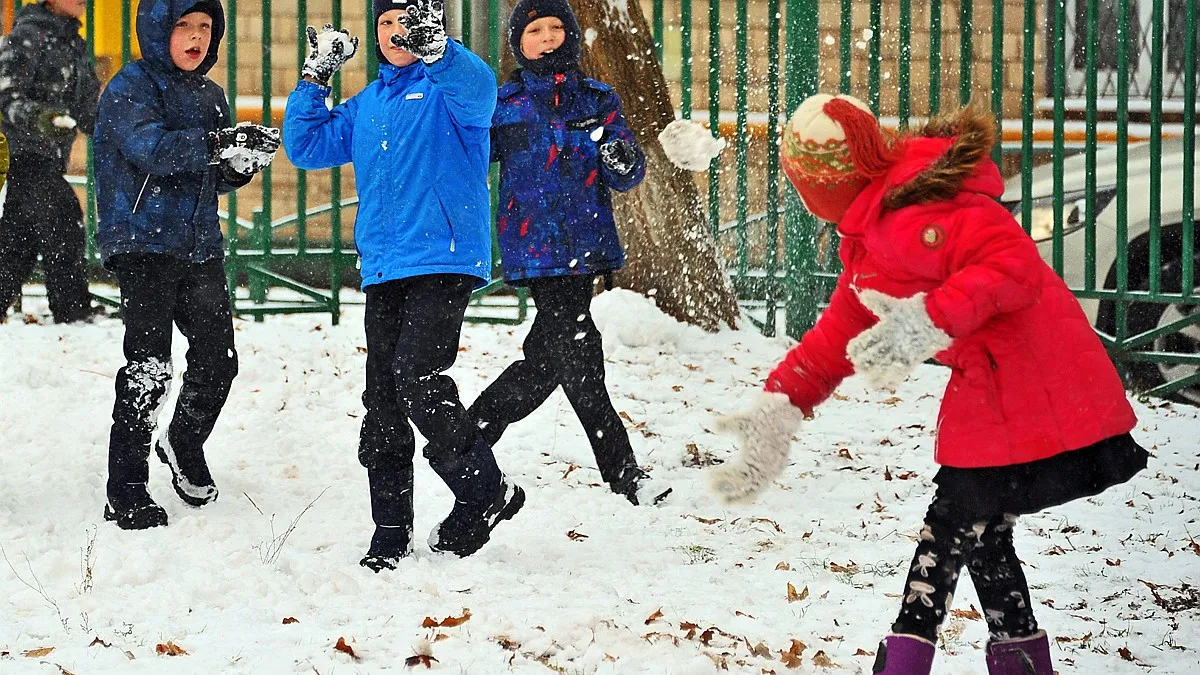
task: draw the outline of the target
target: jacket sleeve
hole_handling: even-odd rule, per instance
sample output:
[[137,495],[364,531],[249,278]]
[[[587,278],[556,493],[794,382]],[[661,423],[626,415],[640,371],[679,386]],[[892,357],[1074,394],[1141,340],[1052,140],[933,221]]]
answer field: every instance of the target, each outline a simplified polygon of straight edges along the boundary
[[454,40],[448,40],[445,55],[434,64],[425,66],[430,79],[444,95],[447,106],[455,122],[461,126],[486,128],[490,126],[497,100],[496,77],[490,66],[471,51]]
[[40,38],[28,36],[25,30],[19,29],[6,36],[6,48],[0,50],[0,114],[12,125],[32,133],[36,133],[35,123],[37,117],[44,108],[45,102],[30,99],[27,95],[33,88],[33,83],[36,76],[35,55],[27,49],[19,49],[13,46],[23,42],[32,42]]
[[949,273],[943,284],[926,295],[926,308],[934,324],[955,339],[973,333],[995,316],[1019,310],[1032,305],[1040,296],[1044,265],[1035,244],[1010,215],[998,206],[994,209],[981,207],[957,212],[953,225],[960,233],[958,237],[951,237],[946,257]]
[[764,389],[769,392],[785,393],[794,405],[810,416],[815,407],[829,397],[840,383],[854,372],[853,366],[846,355],[846,347],[850,340],[874,324],[876,320],[859,301],[843,275],[839,277],[829,305],[821,315],[813,328],[803,336],[799,344],[792,348],[768,377]]
[[326,100],[331,88],[301,80],[289,97],[286,107],[283,126],[283,144],[287,157],[296,167],[307,170],[324,169],[343,165],[352,161],[352,152],[353,129],[358,107],[356,96],[330,110],[326,105]]
[[625,192],[635,187],[643,180],[645,173],[646,157],[636,140],[623,113],[619,98],[614,91],[608,91],[603,96],[600,106],[600,113],[604,118],[605,133],[602,142],[606,142],[618,138],[632,143],[637,156],[633,169],[627,174],[618,174],[600,162],[600,176],[603,183],[614,191]]
[[206,129],[168,130],[164,120],[164,112],[156,85],[145,76],[122,71],[110,83],[100,101],[100,116],[105,120],[106,130],[123,156],[140,170],[152,175],[161,176],[189,172],[204,172],[209,170],[209,151]]

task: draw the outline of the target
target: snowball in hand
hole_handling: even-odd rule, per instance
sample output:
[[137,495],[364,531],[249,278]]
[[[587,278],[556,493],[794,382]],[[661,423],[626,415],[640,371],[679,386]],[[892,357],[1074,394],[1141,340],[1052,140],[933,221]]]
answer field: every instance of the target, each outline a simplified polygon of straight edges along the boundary
[[73,129],[76,127],[76,121],[69,115],[64,114],[53,117],[52,123],[58,128]]
[[698,123],[690,120],[676,120],[667,125],[659,135],[659,141],[669,160],[679,168],[690,171],[703,171],[709,168],[711,160],[717,157],[726,146],[726,141],[722,138],[714,138],[709,130]]

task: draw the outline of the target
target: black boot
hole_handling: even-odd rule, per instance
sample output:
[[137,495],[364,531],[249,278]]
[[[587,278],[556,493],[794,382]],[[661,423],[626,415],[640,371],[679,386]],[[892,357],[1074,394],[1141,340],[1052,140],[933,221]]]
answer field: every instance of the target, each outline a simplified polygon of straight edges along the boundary
[[638,466],[629,466],[624,469],[618,478],[610,483],[611,490],[625,497],[634,505],[641,505],[652,506],[661,504],[671,493],[673,489],[652,478]]
[[122,483],[114,484],[110,482],[107,491],[108,500],[104,510],[104,520],[116,523],[119,528],[126,530],[140,530],[168,525],[167,513],[150,497],[145,483]]
[[194,507],[201,507],[216,500],[219,494],[211,475],[202,449],[186,450],[174,447],[169,438],[169,433],[164,433],[155,447],[158,458],[169,467],[172,475],[172,485],[179,498],[187,504]]
[[368,475],[371,494],[372,518],[375,524],[375,529],[368,552],[360,561],[360,565],[378,573],[385,569],[395,569],[400,559],[412,554],[413,504],[413,468],[411,464],[401,469],[370,469]]
[[[455,504],[450,514],[430,533],[429,546],[436,552],[450,552],[463,558],[473,554],[489,541],[491,532],[499,522],[512,518],[524,504],[525,494],[520,487],[506,480],[497,465],[491,449],[483,439],[479,438],[464,453],[444,452],[428,458],[431,466],[445,482],[455,496]],[[426,453],[433,449],[427,445]]]

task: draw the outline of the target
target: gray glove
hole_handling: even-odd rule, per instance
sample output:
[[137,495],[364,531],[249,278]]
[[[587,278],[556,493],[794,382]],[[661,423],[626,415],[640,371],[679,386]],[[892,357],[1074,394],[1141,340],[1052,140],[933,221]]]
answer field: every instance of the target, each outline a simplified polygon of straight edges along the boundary
[[327,86],[332,75],[357,53],[359,41],[357,37],[351,36],[347,30],[335,30],[331,24],[325,24],[319,34],[313,26],[306,27],[306,34],[310,49],[301,72],[302,76],[310,77]]
[[857,373],[863,374],[875,388],[893,389],[906,379],[918,365],[951,345],[952,338],[933,323],[926,310],[924,293],[919,293],[907,298],[898,298],[868,289],[858,290],[858,296],[863,305],[879,318],[879,322],[849,341],[846,353]]
[[445,52],[447,41],[444,25],[444,6],[442,0],[418,0],[416,6],[409,9],[406,16],[401,17],[400,22],[407,30],[407,35],[394,34],[391,38],[392,44],[418,57],[427,65],[431,65],[441,59]]

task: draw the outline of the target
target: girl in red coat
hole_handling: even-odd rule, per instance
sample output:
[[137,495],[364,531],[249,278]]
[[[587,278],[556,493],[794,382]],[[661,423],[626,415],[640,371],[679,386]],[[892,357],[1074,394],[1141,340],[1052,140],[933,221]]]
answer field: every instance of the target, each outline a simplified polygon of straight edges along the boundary
[[1070,290],[1040,258],[1036,247],[1009,212],[995,201],[1004,188],[999,170],[988,157],[996,134],[990,113],[971,107],[930,123],[917,134],[886,137],[864,104],[848,96],[817,95],[802,103],[789,123],[783,166],[810,212],[838,225],[842,271],[826,312],[772,373],[751,409],[720,420],[720,427],[739,438],[740,456],[714,471],[713,488],[726,502],[749,501],[786,467],[789,441],[801,422],[845,377],[857,372],[878,388],[893,388],[930,357],[952,369],[938,418],[935,458],[942,468],[905,585],[899,617],[880,646],[873,672],[888,675],[928,675],[932,666],[937,630],[948,611],[959,573],[966,566],[984,607],[990,632],[986,661],[991,675],[1052,675],[1048,639],[1035,620],[1025,578],[1012,544],[1015,517],[1096,493],[1129,479],[1146,465],[1147,453],[1128,435],[1137,422],[1115,369]]

